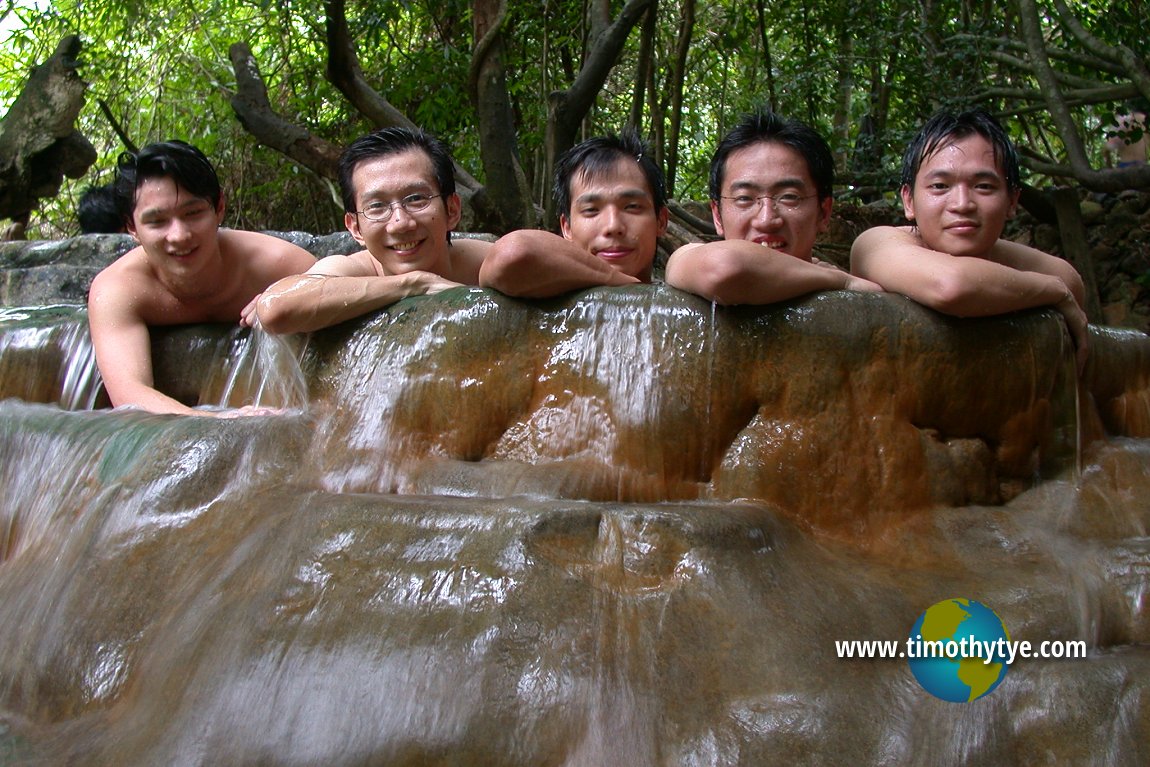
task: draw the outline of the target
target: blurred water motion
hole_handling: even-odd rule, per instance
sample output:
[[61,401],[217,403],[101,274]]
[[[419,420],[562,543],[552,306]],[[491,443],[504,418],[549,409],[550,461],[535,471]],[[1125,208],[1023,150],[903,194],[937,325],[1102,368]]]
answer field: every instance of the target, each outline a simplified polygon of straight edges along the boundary
[[[541,305],[470,289],[402,303],[375,317],[315,334],[299,353],[304,386],[234,371],[265,353],[225,329],[191,328],[156,334],[158,379],[193,403],[241,405],[272,391],[284,414],[231,420],[158,416],[135,412],[67,412],[59,398],[58,370],[72,358],[44,340],[42,380],[0,378],[0,391],[51,404],[0,402],[0,762],[13,764],[644,765],[1147,763],[1150,738],[1150,626],[1145,605],[1150,548],[1150,446],[1145,433],[1146,337],[1098,330],[1078,425],[1063,329],[1053,312],[974,322],[949,321],[891,297],[829,294],[773,309],[721,311],[667,289],[601,290]],[[839,660],[834,640],[902,640],[925,607],[953,596],[980,600],[1001,615],[1013,639],[1087,641],[1088,660],[1019,660],[996,691],[972,704],[946,704],[919,688],[903,660]],[[1086,436],[1081,475],[1072,452],[1079,430]]]

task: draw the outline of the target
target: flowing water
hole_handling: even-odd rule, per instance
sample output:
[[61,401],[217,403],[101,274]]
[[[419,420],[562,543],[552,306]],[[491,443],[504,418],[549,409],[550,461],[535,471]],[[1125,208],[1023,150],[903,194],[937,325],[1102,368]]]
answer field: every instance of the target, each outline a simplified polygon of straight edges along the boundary
[[[79,408],[62,372],[84,357],[82,311],[11,310],[0,323],[0,422],[0,763],[64,765],[398,765],[1145,764],[1150,758],[1150,612],[1150,453],[1145,336],[1099,330],[1098,358],[1087,371],[1081,429],[1056,315],[951,323],[882,297],[830,295],[769,310],[723,311],[664,290],[628,289],[533,305],[467,289],[402,304],[289,347],[255,332],[202,328],[156,334],[160,384],[210,406],[264,404],[279,414],[227,420]],[[974,598],[996,610],[1015,640],[1084,640],[1087,659],[1016,661],[998,689],[974,703],[947,704],[920,688],[903,660],[837,658],[834,640],[904,640],[917,616],[935,601]],[[1088,431],[1079,474],[1071,444]]]

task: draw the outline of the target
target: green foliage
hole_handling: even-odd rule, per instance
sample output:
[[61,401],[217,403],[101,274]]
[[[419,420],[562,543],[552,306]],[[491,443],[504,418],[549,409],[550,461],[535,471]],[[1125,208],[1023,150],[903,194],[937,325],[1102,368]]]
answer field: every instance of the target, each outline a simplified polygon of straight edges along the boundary
[[[1065,155],[1064,145],[1035,94],[1034,76],[1016,62],[1026,57],[1018,45],[1014,5],[961,0],[849,2],[845,0],[760,0],[734,0],[699,0],[686,69],[676,194],[704,198],[709,160],[717,139],[742,113],[768,103],[770,78],[780,112],[812,122],[832,143],[844,179],[891,190],[902,147],[924,118],[940,106],[984,105],[1003,113],[1018,142],[1056,160]],[[68,0],[37,5],[25,0],[10,12],[0,37],[0,106],[6,107],[20,90],[31,66],[47,58],[64,35],[78,31],[84,39],[84,77],[91,85],[79,128],[94,143],[101,157],[89,178],[65,187],[59,199],[47,202],[32,223],[45,238],[73,233],[72,210],[82,186],[107,180],[121,145],[96,100],[101,100],[137,145],[174,136],[199,145],[217,164],[228,188],[232,224],[271,229],[339,229],[342,218],[326,184],[272,151],[258,146],[239,124],[228,103],[236,84],[227,50],[233,42],[247,42],[258,60],[274,109],[330,143],[343,144],[371,128],[326,79],[324,4],[305,0],[211,0],[207,2]],[[473,39],[470,4],[464,0],[348,0],[347,18],[366,79],[402,113],[450,142],[461,164],[482,179],[476,119],[467,82]],[[540,0],[508,0],[503,53],[521,161],[541,200],[550,186],[540,173],[550,94],[570,87],[589,52],[587,4]],[[671,65],[682,12],[681,0],[660,0],[654,45],[652,86],[645,95],[643,134],[662,141],[670,121]],[[1148,6],[1141,0],[1079,0],[1071,5],[1084,26],[1102,41],[1143,52]],[[641,36],[636,28],[581,129],[582,136],[620,130],[629,118]],[[1059,24],[1052,9],[1042,22],[1050,46],[1076,56],[1056,60],[1063,76],[1105,84],[1121,81],[1087,62],[1083,46]],[[1091,152],[1099,155],[1112,103],[1075,106]]]

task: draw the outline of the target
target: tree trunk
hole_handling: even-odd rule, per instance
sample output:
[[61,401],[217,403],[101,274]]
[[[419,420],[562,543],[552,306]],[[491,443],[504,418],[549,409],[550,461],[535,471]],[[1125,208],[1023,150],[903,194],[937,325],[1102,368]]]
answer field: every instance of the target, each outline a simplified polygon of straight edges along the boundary
[[668,196],[674,196],[682,119],[683,94],[686,64],[692,38],[695,20],[695,0],[682,0],[682,14],[679,27],[676,49],[668,85],[671,91],[670,126],[668,137],[666,172],[666,184]]
[[337,167],[340,149],[328,142],[311,134],[302,127],[283,119],[272,107],[256,61],[246,43],[235,43],[228,50],[237,81],[237,91],[230,101],[232,108],[243,127],[261,143],[278,151],[324,178],[337,179]]
[[[628,0],[617,17],[610,25],[604,26],[605,5],[592,6],[592,30],[601,30],[590,37],[587,55],[571,87],[564,91],[554,91],[549,95],[548,118],[545,135],[547,178],[553,178],[556,159],[562,152],[574,145],[583,121],[620,55],[630,32],[654,0]],[[549,225],[557,219],[553,199],[548,195],[545,218]]]
[[516,132],[502,56],[503,42],[501,27],[506,17],[506,0],[475,0],[473,7],[473,23],[476,42],[471,65],[471,92],[479,124],[480,150],[487,181],[487,192],[497,217],[490,228],[498,233],[536,226],[537,218],[528,183],[517,156]]
[[1063,257],[1076,268],[1084,282],[1085,304],[1083,308],[1089,321],[1096,323],[1103,321],[1096,275],[1090,248],[1082,218],[1078,192],[1072,188],[1058,188],[1051,193],[1058,221]]
[[81,39],[74,35],[63,38],[52,56],[41,65],[34,67],[24,88],[0,123],[0,219],[10,218],[23,225],[40,199],[54,197],[58,192],[64,176],[75,179],[82,177],[96,160],[96,151],[84,136],[75,130],[75,122],[85,102],[84,93],[87,86],[77,73]]

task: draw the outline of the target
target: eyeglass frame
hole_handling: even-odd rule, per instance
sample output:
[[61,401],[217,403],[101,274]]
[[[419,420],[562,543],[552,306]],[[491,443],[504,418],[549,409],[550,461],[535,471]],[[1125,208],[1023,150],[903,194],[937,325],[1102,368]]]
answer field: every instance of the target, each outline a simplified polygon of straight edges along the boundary
[[[752,195],[737,195],[733,196],[721,195],[719,199],[735,201],[744,198],[748,198],[755,203],[753,207],[749,202],[745,208],[734,202],[734,207],[741,212],[757,214],[765,205],[764,200],[771,199],[774,211],[797,211],[806,200],[819,197],[818,193],[810,195],[799,195],[792,192],[785,192],[778,195],[765,194],[756,196]],[[794,203],[781,201],[786,197],[794,197]]]
[[[414,215],[427,209],[434,199],[447,197],[442,193],[430,195],[419,192],[408,195],[401,199],[390,203],[379,203],[386,206],[386,213],[380,218],[374,218],[365,210],[354,211],[357,217],[361,215],[367,220],[376,223],[386,223],[391,220],[396,206],[400,207],[409,215]],[[426,198],[426,204],[413,210],[409,207],[413,198]]]

